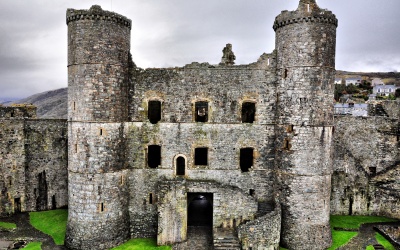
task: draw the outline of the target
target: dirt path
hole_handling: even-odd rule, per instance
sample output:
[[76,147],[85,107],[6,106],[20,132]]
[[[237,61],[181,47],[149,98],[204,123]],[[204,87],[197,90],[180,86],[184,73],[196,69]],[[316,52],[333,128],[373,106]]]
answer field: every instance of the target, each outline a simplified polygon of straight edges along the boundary
[[0,241],[6,242],[11,241],[13,242],[19,240],[24,240],[29,242],[38,241],[42,242],[42,250],[66,250],[65,246],[59,246],[55,244],[51,236],[45,234],[36,229],[30,225],[29,220],[29,213],[22,213],[13,216],[5,218],[1,218],[1,221],[13,223],[17,224],[17,229],[12,232],[0,232]]
[[[358,235],[351,239],[349,243],[337,249],[340,250],[362,250],[366,249],[367,246],[372,245],[379,245],[375,237],[376,230],[375,232],[374,228],[375,226],[380,225],[388,225],[399,224],[399,222],[393,222],[395,223],[388,222],[390,223],[372,223],[362,224],[360,228],[359,227]],[[400,249],[397,247],[395,246],[396,249]]]

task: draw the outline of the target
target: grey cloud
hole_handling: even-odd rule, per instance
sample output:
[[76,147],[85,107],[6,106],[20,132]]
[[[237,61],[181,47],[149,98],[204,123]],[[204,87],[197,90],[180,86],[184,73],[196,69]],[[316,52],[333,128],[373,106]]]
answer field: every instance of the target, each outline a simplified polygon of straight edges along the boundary
[[[220,61],[222,54],[221,50],[228,42],[233,44],[237,64],[253,63],[262,53],[270,53],[274,48],[274,33],[272,26],[275,17],[283,10],[294,10],[297,6],[298,0],[285,1],[279,0],[217,0],[190,1],[186,0],[153,0],[149,1],[135,0],[131,1],[121,0],[40,0],[36,1],[16,0],[0,0],[0,66],[0,100],[9,97],[22,97],[51,89],[65,87],[67,83],[66,63],[67,47],[67,28],[65,22],[65,13],[67,8],[88,9],[94,4],[100,4],[104,9],[115,11],[133,20],[131,51],[136,64],[141,67],[160,67],[181,66],[194,61],[216,63]],[[337,69],[352,71],[392,71],[400,68],[398,42],[400,38],[399,22],[400,18],[397,13],[400,8],[400,0],[318,0],[319,6],[332,10],[339,18],[336,65]]]

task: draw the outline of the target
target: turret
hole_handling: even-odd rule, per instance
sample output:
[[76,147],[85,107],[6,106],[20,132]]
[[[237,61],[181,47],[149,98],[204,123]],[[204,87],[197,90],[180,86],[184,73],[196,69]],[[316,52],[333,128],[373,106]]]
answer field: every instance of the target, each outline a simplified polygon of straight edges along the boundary
[[69,249],[107,249],[121,243],[129,238],[128,188],[126,183],[125,156],[125,141],[123,135],[123,122],[128,121],[128,104],[129,72],[130,58],[129,54],[131,21],[125,17],[115,13],[102,10],[100,6],[93,6],[88,10],[67,9],[68,41],[68,117],[69,121],[68,156],[68,168],[69,212],[66,239],[66,244]]
[[290,249],[325,249],[331,245],[331,235],[329,222],[332,163],[333,112],[336,30],[338,22],[334,14],[329,11],[320,9],[314,0],[301,0],[296,11],[283,11],[276,19],[273,27],[276,33],[277,67],[278,80],[277,85],[276,138],[276,172],[279,183],[282,212],[282,223],[281,244]]

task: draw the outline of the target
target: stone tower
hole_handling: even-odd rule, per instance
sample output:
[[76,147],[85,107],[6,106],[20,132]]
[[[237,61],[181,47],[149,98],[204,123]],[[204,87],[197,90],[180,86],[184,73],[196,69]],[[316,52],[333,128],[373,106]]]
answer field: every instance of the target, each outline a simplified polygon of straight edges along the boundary
[[276,33],[277,67],[277,78],[276,145],[276,156],[275,163],[281,196],[282,216],[281,243],[289,249],[325,249],[331,245],[331,235],[329,223],[332,164],[332,136],[334,131],[333,114],[333,97],[334,91],[336,30],[338,22],[334,14],[329,11],[320,9],[314,0],[300,0],[297,10],[293,11],[283,11],[276,19],[273,27]]
[[67,9],[68,41],[68,109],[69,131],[68,139],[69,213],[66,240],[66,245],[71,249],[107,249],[129,239],[129,221],[126,176],[124,157],[125,142],[123,136],[123,122],[128,120],[129,61],[131,20],[118,14],[102,10],[100,6],[93,6],[88,10]]

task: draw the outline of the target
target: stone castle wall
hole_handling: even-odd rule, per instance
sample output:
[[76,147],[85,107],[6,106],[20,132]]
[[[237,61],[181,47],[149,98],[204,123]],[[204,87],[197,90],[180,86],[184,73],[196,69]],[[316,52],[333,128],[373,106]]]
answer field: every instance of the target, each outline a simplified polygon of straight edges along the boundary
[[397,180],[400,167],[400,157],[399,150],[400,144],[397,129],[399,120],[397,119],[382,117],[354,117],[344,116],[342,117],[336,117],[335,136],[334,143],[335,150],[334,165],[334,174],[332,180],[331,213],[335,214],[378,215],[400,218],[399,209],[399,194],[400,186]]
[[131,21],[125,17],[112,12],[103,11],[100,6],[95,5],[88,10],[80,10],[68,9],[66,18],[68,30],[68,109],[69,129],[68,133],[69,143],[68,149],[69,197],[69,211],[66,242],[66,246],[71,249],[106,249],[121,243],[129,238],[128,200],[127,185],[124,180],[125,176],[125,142],[123,136],[123,122],[128,120],[128,96],[130,85],[130,67],[131,63],[130,52],[130,37]]
[[63,207],[68,204],[67,193],[67,182],[68,178],[66,169],[67,165],[67,125],[65,120],[42,120],[30,119],[36,117],[35,108],[31,106],[27,107],[0,107],[0,113],[5,115],[0,118],[0,177],[1,202],[0,213],[2,216],[25,211],[36,211],[52,209]]
[[301,0],[296,11],[284,11],[275,19],[274,28],[276,35],[277,65],[277,91],[275,141],[276,157],[275,165],[280,189],[280,197],[282,213],[281,244],[290,249],[318,249],[330,247],[331,237],[329,221],[329,203],[332,168],[333,106],[333,91],[335,72],[335,54],[337,19],[331,12],[319,8],[314,1]]
[[[273,27],[276,32],[276,50],[270,54],[263,54],[257,62],[247,65],[233,66],[235,57],[231,50],[230,59],[218,65],[192,63],[180,68],[154,69],[143,70],[134,66],[129,54],[131,20],[95,5],[89,10],[67,10],[68,38],[68,126],[65,120],[36,120],[32,107],[0,108],[0,164],[1,216],[20,211],[43,210],[69,205],[66,245],[72,249],[107,249],[133,237],[157,237],[159,245],[184,241],[187,237],[188,208],[192,194],[206,194],[213,207],[212,223],[214,232],[221,228],[237,231],[243,248],[277,249],[280,241],[291,249],[319,249],[330,246],[331,238],[328,214],[374,214],[398,217],[399,132],[398,109],[390,103],[385,104],[390,118],[378,117],[333,117],[333,81],[335,74],[335,49],[337,18],[330,12],[319,8],[313,0],[301,0],[298,9],[292,12],[284,11],[277,17]],[[240,167],[241,149],[252,149],[252,165],[245,169]],[[149,161],[159,156],[149,156],[154,145],[160,148],[159,164],[150,167]],[[197,148],[202,148],[202,158],[203,164],[195,164]],[[254,112],[254,120],[244,121],[243,117]],[[271,208],[267,215],[260,212],[267,207]]]

